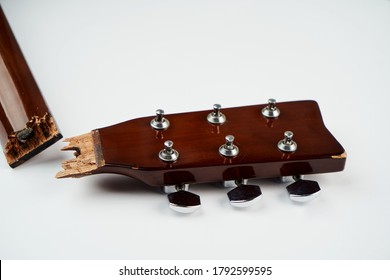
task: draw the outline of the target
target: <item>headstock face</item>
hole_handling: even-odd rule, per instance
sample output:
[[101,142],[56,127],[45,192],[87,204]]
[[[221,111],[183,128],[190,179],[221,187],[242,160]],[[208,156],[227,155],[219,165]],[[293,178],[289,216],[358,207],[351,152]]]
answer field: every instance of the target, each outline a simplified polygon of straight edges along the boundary
[[[128,174],[142,180],[151,185],[165,185],[175,180],[163,178],[181,171],[181,177],[198,182],[231,179],[236,176],[265,177],[285,176],[289,175],[337,171],[342,169],[343,163],[334,165],[337,160],[329,160],[344,154],[344,149],[324,126],[319,108],[315,101],[297,101],[277,104],[281,113],[278,118],[266,118],[260,112],[267,104],[223,109],[223,113],[226,117],[226,122],[220,125],[208,123],[207,118],[210,111],[205,111],[167,115],[170,125],[166,130],[155,130],[150,125],[150,121],[155,117],[145,117],[129,121],[105,128],[98,129],[101,147],[101,156],[104,160],[106,168],[113,169],[118,168],[117,172]],[[178,159],[174,162],[166,163],[157,156],[163,148],[166,140],[172,140],[175,148],[179,153]],[[294,152],[282,152],[277,146],[279,141],[284,138],[284,131],[292,131],[299,148]],[[227,135],[235,136],[234,144],[240,149],[238,155],[234,157],[225,157],[218,152]],[[149,172],[149,175],[134,175],[138,170],[139,174]]]

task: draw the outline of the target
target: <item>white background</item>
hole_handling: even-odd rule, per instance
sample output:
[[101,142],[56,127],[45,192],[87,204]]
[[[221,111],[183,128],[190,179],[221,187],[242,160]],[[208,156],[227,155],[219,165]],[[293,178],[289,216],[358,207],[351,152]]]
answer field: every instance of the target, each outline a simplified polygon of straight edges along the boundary
[[289,201],[284,185],[268,180],[260,181],[264,197],[258,205],[242,210],[232,209],[223,190],[211,185],[195,186],[191,189],[202,197],[202,210],[192,215],[180,215],[170,210],[164,196],[127,177],[112,175],[100,175],[76,179],[54,179],[62,161],[72,157],[72,153],[58,151],[66,144],[60,142],[16,169],[8,168],[4,157],[0,157],[0,259],[390,259],[390,185],[387,178],[389,153],[390,37],[390,1],[381,0],[305,1],[177,1],[1,0],[2,6],[45,98],[65,137],[70,137],[129,119],[155,114],[155,109],[162,108],[168,113],[204,110],[216,103],[229,107],[265,103],[270,96],[282,101],[312,99],[319,102],[326,125],[348,152],[346,170],[340,173],[316,175],[308,177],[319,181],[323,191],[320,197],[304,206]]

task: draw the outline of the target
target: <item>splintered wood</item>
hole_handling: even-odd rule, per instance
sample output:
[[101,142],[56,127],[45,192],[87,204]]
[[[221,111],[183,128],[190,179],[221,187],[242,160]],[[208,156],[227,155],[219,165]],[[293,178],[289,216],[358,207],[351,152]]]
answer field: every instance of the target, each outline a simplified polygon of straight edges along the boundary
[[8,136],[8,140],[5,146],[4,151],[7,161],[11,167],[15,167],[53,143],[62,137],[52,117],[48,112],[42,117],[35,116],[28,122],[27,122],[24,129],[13,133]]
[[67,160],[62,163],[62,167],[64,170],[57,173],[56,178],[79,177],[90,174],[95,170],[102,164],[104,164],[103,160],[99,160],[99,155],[96,154],[99,153],[97,146],[100,146],[100,143],[96,143],[98,140],[98,133],[91,132],[82,135],[66,139],[65,138],[64,142],[70,142],[66,147],[62,148],[63,151],[72,150],[74,151],[75,158]]
[[347,153],[345,152],[341,153],[343,154],[332,156],[333,159],[346,159],[347,157]]

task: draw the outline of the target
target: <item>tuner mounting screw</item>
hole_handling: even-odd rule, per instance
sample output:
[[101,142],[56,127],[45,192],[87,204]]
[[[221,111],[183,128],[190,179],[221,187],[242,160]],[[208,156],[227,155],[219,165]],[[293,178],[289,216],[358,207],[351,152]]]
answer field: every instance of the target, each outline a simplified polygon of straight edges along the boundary
[[168,128],[170,124],[170,122],[164,116],[164,110],[160,109],[159,109],[157,110],[156,111],[156,116],[155,118],[151,120],[150,124],[153,129],[160,130],[164,130]]
[[237,146],[233,144],[234,138],[235,137],[231,135],[227,135],[225,138],[226,142],[225,144],[220,146],[219,151],[219,153],[223,156],[229,157],[233,157],[237,156],[239,152],[239,148]]
[[276,118],[280,115],[280,111],[276,106],[276,100],[272,98],[268,99],[268,105],[262,109],[262,115],[267,118]]
[[169,162],[173,162],[177,160],[179,156],[179,152],[174,149],[173,148],[173,142],[169,140],[164,142],[164,149],[159,152],[159,157],[162,161]]
[[226,116],[222,113],[221,112],[221,105],[219,104],[214,104],[213,107],[213,112],[209,113],[207,117],[208,122],[212,124],[223,124],[226,120]]
[[285,138],[279,141],[277,146],[278,146],[279,149],[284,152],[293,152],[297,150],[297,144],[296,142],[292,140],[293,134],[293,132],[289,131],[285,131],[284,134]]

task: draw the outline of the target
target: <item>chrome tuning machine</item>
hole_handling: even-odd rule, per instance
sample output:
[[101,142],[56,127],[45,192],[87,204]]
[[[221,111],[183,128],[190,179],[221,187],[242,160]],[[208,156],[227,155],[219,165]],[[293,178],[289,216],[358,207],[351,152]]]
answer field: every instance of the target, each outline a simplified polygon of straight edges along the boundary
[[258,201],[261,197],[262,193],[260,187],[257,185],[247,184],[247,179],[241,179],[243,180],[229,181],[224,181],[224,187],[230,187],[235,186],[235,188],[227,193],[229,200],[231,205],[235,207],[247,207],[252,205]]
[[164,110],[160,109],[159,109],[157,110],[156,111],[156,117],[154,118],[150,121],[150,125],[153,129],[158,130],[166,130],[170,125],[170,124],[169,120],[164,117]]
[[239,148],[233,143],[234,139],[235,139],[233,135],[227,135],[225,138],[226,142],[225,144],[220,146],[219,149],[220,156],[221,155],[227,157],[234,157],[238,155],[239,153]]
[[280,140],[277,145],[280,151],[289,153],[294,152],[296,151],[298,146],[296,142],[292,140],[293,136],[294,135],[292,131],[285,131],[284,134],[284,139]]
[[158,155],[160,160],[164,161],[165,162],[174,162],[178,159],[179,155],[179,153],[177,150],[173,149],[173,141],[169,140],[168,140],[164,142],[164,149],[161,150]]
[[213,112],[209,113],[207,117],[208,122],[215,125],[220,125],[226,122],[226,116],[221,112],[221,108],[222,108],[220,104],[214,104],[213,107]]
[[272,98],[268,99],[268,105],[261,110],[261,112],[264,117],[272,119],[275,118],[279,117],[280,113],[280,111],[276,106],[276,100]]
[[319,186],[318,182],[310,180],[304,180],[302,176],[292,176],[295,181],[295,182],[287,186],[286,188],[289,194],[289,196],[292,201],[301,202],[306,202],[312,200],[318,196],[321,190],[320,186]]
[[168,195],[169,207],[173,210],[177,212],[184,213],[192,213],[199,209],[201,205],[201,203],[199,195],[193,193],[188,191],[189,187],[189,184],[182,184],[178,185],[164,186],[164,192]]

